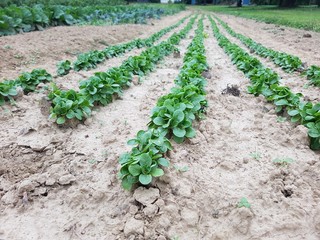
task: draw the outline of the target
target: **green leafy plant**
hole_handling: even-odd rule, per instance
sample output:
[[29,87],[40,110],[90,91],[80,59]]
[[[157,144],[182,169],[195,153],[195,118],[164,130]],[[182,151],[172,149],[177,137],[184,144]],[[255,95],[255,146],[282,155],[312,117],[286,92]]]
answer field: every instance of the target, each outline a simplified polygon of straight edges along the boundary
[[320,122],[310,122],[306,124],[306,125],[308,129],[308,134],[310,138],[310,148],[313,150],[320,150]]
[[122,181],[122,185],[125,189],[130,190],[134,184],[139,182],[144,185],[148,185],[152,181],[152,177],[158,177],[163,175],[164,173],[160,166],[165,167],[169,167],[169,161],[163,157],[163,153],[167,152],[168,150],[172,149],[170,142],[163,134],[157,130],[150,129],[147,131],[139,131],[136,138],[128,141],[128,145],[129,144],[134,146],[131,152],[123,154],[118,161],[122,165],[119,173],[119,177]]
[[316,86],[320,87],[320,67],[318,66],[313,65],[309,67],[305,73],[305,74],[310,81],[311,84]]
[[13,96],[15,96],[17,95],[16,86],[14,81],[3,81],[5,82],[0,82],[0,106],[2,106],[5,102],[5,100],[13,101]]
[[243,197],[244,198],[241,198],[237,205],[238,208],[245,207],[246,208],[250,208],[251,206],[252,205],[248,202],[247,198]]
[[286,166],[287,166],[295,161],[291,158],[284,157],[286,158],[277,158],[273,160],[274,163],[283,167]]
[[55,120],[58,125],[64,124],[68,120],[75,119],[82,120],[90,116],[92,104],[90,102],[87,97],[73,90],[67,90],[69,91],[61,90],[54,85],[53,84],[52,90],[47,98],[52,102],[52,106],[50,110],[50,118]]
[[92,77],[87,80],[80,82],[80,92],[85,96],[87,96],[88,100],[92,103],[96,103],[104,105],[106,105],[111,102],[112,102],[112,97],[115,95],[121,95],[122,93],[120,85],[114,81],[114,79],[109,77],[108,73],[102,72],[98,72]]
[[62,61],[57,64],[57,74],[60,76],[67,75],[70,71],[72,69],[71,62],[68,60],[64,60],[66,61]]
[[[82,1],[77,1],[78,6],[69,6],[54,4],[33,4],[32,7],[26,6],[17,6],[13,4],[4,8],[0,8],[0,36],[16,34],[22,32],[28,32],[38,30],[42,30],[49,26],[81,24],[107,24],[105,23],[114,24],[128,23],[137,24],[145,24],[149,18],[159,19],[162,15],[170,15],[180,11],[184,8],[178,5],[169,8],[162,6],[135,5],[111,6],[106,5],[94,6],[91,2],[88,6],[83,4]],[[78,5],[85,5],[81,7]]]
[[252,152],[248,155],[251,157],[256,160],[260,160],[262,156],[261,153],[257,152],[257,151],[253,152]]
[[26,72],[21,75],[15,80],[17,85],[22,87],[22,88],[26,93],[30,92],[35,91],[36,87],[42,82],[44,83],[52,80],[52,77],[46,70],[42,69],[35,69],[30,73]]

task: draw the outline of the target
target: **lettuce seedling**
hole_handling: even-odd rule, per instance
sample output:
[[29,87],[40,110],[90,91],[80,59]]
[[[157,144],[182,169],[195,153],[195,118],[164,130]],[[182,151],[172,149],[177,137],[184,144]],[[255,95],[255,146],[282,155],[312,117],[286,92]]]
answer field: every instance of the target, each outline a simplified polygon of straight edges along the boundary
[[87,98],[87,97],[73,90],[69,90],[67,91],[58,89],[54,84],[52,90],[47,97],[51,100],[52,104],[50,111],[50,118],[55,120],[58,125],[63,124],[69,119],[74,119],[82,120],[90,116],[91,112],[91,107],[93,106]]
[[122,93],[121,89],[119,84],[115,83],[114,79],[110,78],[108,74],[104,72],[98,72],[92,77],[91,77],[87,80],[80,82],[80,93],[88,97],[88,100],[92,103],[96,103],[104,105],[106,105],[111,102],[112,102],[112,96],[115,95],[121,95]]
[[57,74],[60,76],[67,75],[70,71],[72,69],[71,62],[68,60],[64,60],[66,61],[62,61],[57,64]]
[[13,101],[13,99],[12,97],[17,95],[16,87],[15,82],[16,81],[3,81],[5,82],[0,82],[0,106],[2,106],[5,102],[7,99],[11,101]]
[[36,87],[38,86],[40,82],[47,82],[52,80],[52,77],[46,70],[42,69],[35,69],[30,73],[26,72],[21,75],[16,79],[16,83],[17,85],[22,87],[22,88],[26,93],[35,91]]

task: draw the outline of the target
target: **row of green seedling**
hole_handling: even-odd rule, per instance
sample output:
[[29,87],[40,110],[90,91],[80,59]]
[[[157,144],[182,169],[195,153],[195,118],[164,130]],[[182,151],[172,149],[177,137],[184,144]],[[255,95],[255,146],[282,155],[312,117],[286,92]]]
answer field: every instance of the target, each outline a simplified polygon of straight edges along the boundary
[[[182,24],[189,16],[182,19],[177,23],[173,25],[163,29],[156,33],[145,39],[137,39],[132,41],[128,43],[116,45],[107,48],[101,51],[94,51],[87,53],[81,54],[78,56],[78,60],[74,63],[74,68],[78,71],[82,69],[88,69],[105,60],[105,59],[114,57],[124,53],[130,50],[135,47],[142,48],[140,47],[148,46],[148,47],[152,46],[154,42],[161,38],[163,35]],[[0,83],[0,106],[4,104],[6,100],[12,102],[18,93],[16,87],[21,86],[24,92],[24,93],[33,92],[37,86],[41,82],[47,82],[52,80],[52,76],[43,69],[35,69],[30,73],[26,72],[21,74],[16,80],[7,80]],[[58,75],[65,75],[72,69],[70,60],[66,60],[58,64]],[[90,106],[86,101],[79,101],[83,104]],[[53,91],[60,91],[55,86]],[[80,111],[78,111],[78,116],[81,116]],[[86,65],[91,67],[84,67]],[[72,93],[73,96],[76,93]],[[85,68],[80,67],[82,66]]]
[[310,102],[303,102],[301,93],[294,93],[287,87],[279,85],[279,76],[275,72],[268,68],[265,68],[259,60],[251,56],[238,46],[232,43],[222,34],[220,32],[216,24],[210,16],[209,18],[211,22],[214,34],[218,40],[219,44],[231,58],[233,63],[250,79],[251,84],[248,88],[248,92],[258,97],[261,93],[269,102],[273,102],[276,107],[276,112],[279,114],[286,114],[290,117],[292,122],[302,124],[308,128],[308,135],[310,139],[310,148],[314,150],[320,150],[320,104],[314,104]]
[[294,72],[292,71],[300,72],[304,75],[306,75],[312,85],[316,86],[320,86],[320,67],[313,65],[309,67],[309,68],[305,70],[301,59],[296,56],[291,55],[284,52],[279,52],[268,48],[259,43],[256,42],[250,38],[238,33],[237,33],[224,22],[220,19],[215,17],[231,36],[237,38],[251,50],[261,57],[268,58],[272,60],[277,66],[281,67],[284,71],[289,72]]
[[6,80],[2,82],[0,82],[0,106],[1,106],[6,102],[4,101],[9,101],[12,103],[14,102],[14,98],[18,95],[18,89],[16,88],[20,87],[22,91],[26,94],[35,91],[37,87],[41,82],[45,83],[52,80],[52,76],[47,72],[43,69],[35,69],[31,72],[25,72],[20,75],[17,79],[13,80]]
[[185,27],[178,33],[174,33],[169,39],[147,49],[137,56],[130,57],[126,60],[118,67],[114,67],[105,72],[98,72],[88,79],[80,82],[80,91],[78,92],[74,90],[62,90],[54,86],[48,97],[52,104],[50,112],[50,118],[55,119],[58,124],[63,124],[68,120],[75,119],[82,120],[90,116],[92,107],[95,105],[106,105],[114,100],[113,99],[122,94],[123,90],[129,87],[133,79],[133,75],[144,76],[154,69],[157,63],[158,63],[166,56],[167,56],[178,49],[174,46],[179,44],[180,40],[186,37],[187,33],[192,29],[196,17],[193,17]]
[[129,140],[128,144],[133,146],[130,152],[124,154],[118,159],[121,166],[119,174],[124,189],[129,190],[136,184],[149,185],[152,181],[154,177],[159,177],[164,175],[163,167],[169,167],[169,161],[165,157],[166,153],[172,149],[171,139],[180,144],[186,139],[195,137],[195,131],[192,126],[193,121],[202,117],[205,111],[207,104],[204,87],[207,81],[201,75],[203,71],[207,70],[207,65],[203,40],[203,17],[198,21],[198,27],[194,38],[188,48],[184,60],[183,66],[179,75],[175,81],[176,86],[171,89],[170,93],[159,98],[155,107],[152,111],[151,118],[146,131],[142,130],[137,133],[136,138]]
[[60,77],[69,73],[72,68],[76,71],[84,70],[88,70],[94,68],[96,68],[98,64],[102,63],[106,60],[123,54],[135,48],[150,47],[158,40],[164,35],[184,23],[184,21],[189,17],[185,17],[177,23],[173,25],[163,29],[153,34],[149,37],[144,39],[136,39],[129,42],[111,46],[106,48],[102,50],[95,50],[85,53],[80,54],[77,56],[77,60],[72,63],[68,60],[62,61],[57,64],[57,73]]

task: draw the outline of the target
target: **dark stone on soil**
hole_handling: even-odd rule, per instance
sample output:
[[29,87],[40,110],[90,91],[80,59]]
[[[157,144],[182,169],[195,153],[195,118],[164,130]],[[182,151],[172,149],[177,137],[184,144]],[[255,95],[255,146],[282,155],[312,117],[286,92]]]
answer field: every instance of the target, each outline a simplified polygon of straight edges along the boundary
[[305,38],[311,38],[313,36],[311,34],[307,33],[302,36]]
[[174,51],[174,56],[173,54],[174,58],[180,58],[181,56],[180,51]]
[[205,71],[201,74],[202,76],[203,77],[207,79],[211,79],[212,77],[209,71]]
[[227,88],[222,91],[222,94],[227,94],[239,97],[240,95],[240,91],[238,86],[236,85],[231,85],[231,88],[228,84],[227,87]]

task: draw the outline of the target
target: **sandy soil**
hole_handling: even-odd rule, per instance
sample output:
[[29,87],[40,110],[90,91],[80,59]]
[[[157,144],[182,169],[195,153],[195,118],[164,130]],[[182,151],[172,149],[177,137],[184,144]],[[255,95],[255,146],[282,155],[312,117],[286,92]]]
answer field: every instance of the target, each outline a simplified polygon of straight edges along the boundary
[[[172,239],[220,239],[297,239],[315,240],[320,238],[320,187],[319,178],[320,170],[319,155],[308,148],[306,128],[286,122],[278,122],[272,106],[261,97],[256,98],[246,93],[248,79],[233,66],[229,58],[218,45],[206,19],[205,30],[209,35],[205,40],[207,58],[210,68],[207,87],[209,106],[206,119],[194,124],[198,137],[179,145],[175,144],[169,158],[171,165],[165,176],[157,180],[148,188],[138,188],[131,192],[122,190],[116,176],[119,166],[117,162],[119,155],[129,149],[125,142],[134,136],[138,130],[145,129],[152,109],[159,97],[169,91],[179,71],[186,48],[191,41],[193,32],[180,44],[181,58],[167,57],[154,72],[144,78],[142,84],[128,89],[121,98],[109,105],[95,110],[92,118],[74,128],[59,128],[47,120],[47,115],[42,115],[39,102],[43,95],[34,93],[23,97],[17,101],[18,106],[7,106],[1,111],[0,154],[0,239],[58,239],[155,239],[159,240]],[[242,93],[238,97],[221,93],[230,84],[236,84]],[[294,162],[281,165],[274,163],[275,158],[291,158]],[[252,207],[237,207],[241,198],[246,198]]]

